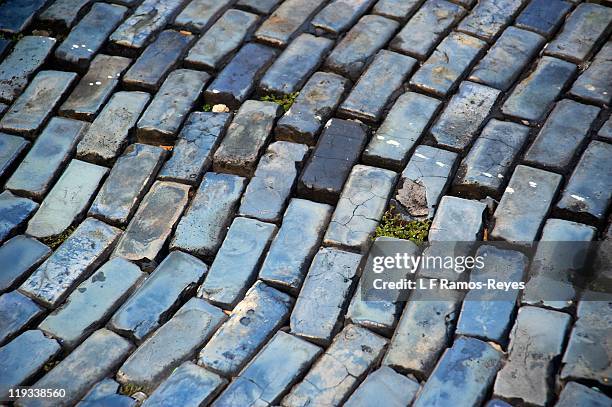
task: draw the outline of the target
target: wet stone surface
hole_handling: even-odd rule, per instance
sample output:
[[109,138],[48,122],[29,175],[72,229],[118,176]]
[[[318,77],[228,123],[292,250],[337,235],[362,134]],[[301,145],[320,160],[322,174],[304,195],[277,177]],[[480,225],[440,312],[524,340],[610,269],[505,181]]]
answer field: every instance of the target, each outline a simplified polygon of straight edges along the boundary
[[7,176],[11,174],[11,170],[14,168],[18,161],[24,154],[30,144],[24,138],[3,133],[0,133],[0,181],[3,181]]
[[300,31],[307,27],[309,19],[326,3],[321,0],[288,0],[283,2],[259,28],[255,33],[255,37],[259,40],[275,46],[283,47]]
[[570,2],[562,1],[534,0],[527,5],[517,18],[515,23],[518,27],[533,31],[546,37],[550,37],[562,23],[563,19],[571,8]]
[[4,271],[0,276],[0,292],[7,291],[20,283],[51,254],[51,249],[35,239],[20,235],[9,240],[0,247],[0,268]]
[[38,305],[29,298],[16,291],[0,294],[0,343],[4,343],[16,336],[20,332],[33,320],[40,316],[43,312],[43,308]]
[[29,199],[17,196],[8,191],[0,192],[0,241],[3,241],[7,239],[33,215],[39,207],[37,203]]
[[0,6],[0,31],[12,34],[16,34],[25,30],[31,23],[36,13],[42,9],[46,5],[46,0],[7,0]]
[[348,407],[355,407],[382,404],[386,406],[405,406],[410,404],[413,400],[419,388],[419,384],[414,380],[399,374],[388,367],[384,366],[373,372],[371,372],[344,405]]
[[480,0],[477,4],[471,11],[469,15],[459,24],[458,30],[475,36],[489,42],[493,40],[504,27],[509,24],[513,17],[519,10],[525,2],[525,0]]
[[193,0],[188,2],[187,6],[182,10],[174,20],[174,24],[179,27],[196,32],[205,32],[219,16],[232,5],[232,0]]
[[313,18],[311,23],[317,33],[321,32],[326,33],[332,36],[336,36],[344,32],[352,26],[375,2],[374,0],[337,0],[330,3],[325,7]]

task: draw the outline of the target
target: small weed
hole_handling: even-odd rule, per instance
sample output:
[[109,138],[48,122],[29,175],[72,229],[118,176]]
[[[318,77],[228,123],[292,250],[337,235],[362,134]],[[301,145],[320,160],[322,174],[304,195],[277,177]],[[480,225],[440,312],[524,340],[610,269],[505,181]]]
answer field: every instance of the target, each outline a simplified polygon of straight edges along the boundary
[[299,93],[300,92],[295,92],[290,94],[282,96],[271,95],[273,94],[262,96],[260,100],[272,102],[277,104],[281,106],[285,112],[291,107]]
[[75,231],[76,227],[69,227],[63,232],[58,235],[47,237],[40,239],[41,242],[49,247],[54,250],[58,247]]
[[54,368],[58,363],[59,365],[59,361],[51,361],[44,364],[43,369],[44,372],[48,372]]
[[125,395],[130,396],[135,393],[138,392],[142,392],[144,388],[141,386],[132,383],[122,384],[119,390],[119,393]]
[[202,109],[203,109],[204,112],[211,112],[213,107],[213,105],[211,104],[204,104]]
[[[22,39],[24,35],[20,33],[16,34],[0,33],[0,39],[2,39],[16,42]],[[1,1],[0,4],[2,3]]]
[[416,220],[408,221],[404,219],[398,214],[393,214],[391,210],[389,210],[384,214],[380,223],[377,227],[375,233],[375,238],[384,236],[389,237],[410,240],[417,244],[423,243],[427,238],[430,226],[431,226],[431,220]]

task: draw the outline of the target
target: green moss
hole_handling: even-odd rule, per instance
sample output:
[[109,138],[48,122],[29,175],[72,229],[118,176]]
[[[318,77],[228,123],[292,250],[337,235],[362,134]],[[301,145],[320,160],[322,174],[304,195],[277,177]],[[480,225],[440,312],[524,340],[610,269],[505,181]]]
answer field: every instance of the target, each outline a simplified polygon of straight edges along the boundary
[[[12,34],[4,33],[0,33],[0,39],[2,39],[16,42],[22,39],[23,38],[23,34],[19,33],[20,34]],[[0,0],[0,4],[2,4],[2,3]]]
[[65,231],[58,235],[42,238],[41,237],[40,241],[54,250],[58,247],[73,233],[76,228],[74,227],[68,227]]
[[43,370],[44,372],[48,372],[54,368],[59,362],[60,361],[49,361],[43,365]]
[[282,96],[271,95],[273,94],[262,96],[260,100],[272,102],[277,104],[281,106],[285,112],[291,107],[299,93],[300,92],[295,92],[290,94]]
[[211,104],[204,104],[202,109],[203,109],[204,112],[211,112],[213,107],[213,105]]
[[145,389],[143,387],[132,383],[122,384],[119,390],[119,393],[125,395],[130,396],[135,393],[140,392],[141,392]]
[[406,221],[398,214],[393,215],[392,209],[385,212],[382,219],[375,232],[375,238],[384,236],[389,237],[410,240],[417,244],[423,243],[427,238],[430,226],[431,226],[431,220],[418,220]]

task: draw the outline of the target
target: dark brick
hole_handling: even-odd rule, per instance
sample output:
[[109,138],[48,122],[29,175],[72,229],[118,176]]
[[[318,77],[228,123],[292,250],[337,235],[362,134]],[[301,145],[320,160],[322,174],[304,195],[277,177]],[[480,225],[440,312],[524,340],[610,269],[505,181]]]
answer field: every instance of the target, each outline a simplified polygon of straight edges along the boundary
[[238,6],[254,12],[260,14],[269,14],[282,0],[239,0],[236,4]]
[[533,0],[528,4],[517,18],[515,23],[518,27],[533,31],[542,35],[548,38],[555,32],[563,22],[564,17],[568,13],[572,6],[570,3],[559,0]]
[[16,291],[12,291],[0,295],[0,345],[18,334],[29,324],[43,313],[43,308],[27,297]]
[[458,30],[475,36],[491,43],[503,28],[508,25],[525,2],[525,0],[480,0],[470,13],[458,26]]
[[558,407],[605,407],[612,404],[612,400],[596,388],[592,388],[573,382],[569,382],[563,389],[555,406]]
[[136,407],[137,401],[129,396],[120,394],[118,394],[121,385],[114,380],[109,378],[105,378],[93,386],[81,400],[77,405],[80,407],[93,407],[103,405],[111,405],[115,407]]
[[423,2],[423,0],[379,0],[373,9],[373,13],[387,17],[404,21],[412,15]]
[[16,34],[22,32],[30,25],[36,13],[42,9],[46,4],[48,0],[5,0],[0,6],[0,32],[5,32],[11,34]]
[[62,30],[68,30],[80,19],[86,10],[94,0],[56,0],[38,16],[38,20],[42,22],[44,26],[56,27]]
[[350,28],[371,6],[376,0],[335,0],[322,9],[313,19],[311,23],[317,32],[322,32],[327,33],[333,36],[338,36]]
[[10,191],[6,190],[0,193],[0,242],[5,240],[9,237],[19,228],[36,212],[39,207],[37,203],[29,199],[13,195]]
[[205,32],[232,4],[234,0],[191,0],[174,21],[174,25],[185,28],[192,31],[199,32]]
[[0,182],[3,182],[5,178],[10,175],[13,169],[30,145],[24,138],[3,133],[0,133]]
[[0,247],[0,268],[3,272],[0,276],[0,292],[6,291],[12,288],[19,284],[52,253],[50,248],[35,239],[21,235],[11,239]]
[[255,37],[259,40],[277,46],[284,47],[298,33],[306,28],[309,20],[326,2],[322,0],[287,0],[282,3],[259,28],[255,33]]
[[586,71],[582,73],[574,83],[570,91],[571,94],[588,102],[605,105],[609,105],[612,100],[612,78],[609,74],[612,70],[612,42],[608,42],[597,55]]

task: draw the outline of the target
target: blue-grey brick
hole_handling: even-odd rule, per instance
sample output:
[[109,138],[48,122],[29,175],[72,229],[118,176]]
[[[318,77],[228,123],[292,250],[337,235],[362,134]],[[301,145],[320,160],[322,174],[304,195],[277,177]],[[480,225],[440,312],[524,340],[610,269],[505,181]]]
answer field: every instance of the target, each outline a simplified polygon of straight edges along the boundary
[[321,353],[321,349],[317,346],[281,331],[279,331],[222,393],[212,405],[214,407],[230,407],[238,405],[275,405],[279,404],[281,396],[305,373],[317,356]]
[[357,20],[370,8],[375,1],[373,0],[336,0],[331,2],[314,17],[311,23],[314,28],[320,32],[328,33],[333,36],[340,35],[354,25]]
[[3,133],[0,133],[0,182],[10,175],[14,166],[18,163],[30,144],[24,138]]
[[510,23],[514,16],[522,7],[526,0],[480,0],[470,13],[458,26],[458,30],[475,36],[485,41],[492,42],[502,29]]
[[43,308],[38,305],[29,298],[16,291],[12,291],[0,295],[0,344],[11,339],[20,332],[31,322],[43,313]]
[[386,366],[382,366],[377,370],[369,374],[366,378],[350,397],[345,404],[346,407],[364,407],[378,405],[382,405],[390,407],[400,407],[410,405],[419,390],[419,383],[412,379],[397,373],[392,369]]
[[6,0],[0,6],[0,32],[5,32],[11,34],[16,34],[25,30],[31,23],[37,13],[46,5],[47,1],[45,0]]
[[26,233],[37,238],[56,236],[62,233],[82,217],[93,199],[102,179],[106,176],[108,169],[104,167],[73,159],[41,204],[39,209],[29,221]]
[[314,144],[323,126],[331,116],[338,105],[349,86],[348,80],[336,74],[324,72],[316,72],[301,90],[291,107],[277,123],[275,127],[275,134],[277,139],[286,140],[303,143],[310,145]]
[[39,207],[37,203],[29,199],[13,195],[10,191],[6,190],[0,193],[0,241],[4,241],[14,233],[19,228],[36,212]]
[[123,77],[123,84],[130,88],[142,89],[154,92],[158,90],[161,84],[169,72],[179,64],[182,57],[194,39],[193,35],[171,30],[166,30],[159,34],[155,41],[148,46],[125,74]]
[[145,391],[149,391],[155,387],[183,362],[191,358],[196,352],[213,334],[227,318],[221,309],[213,306],[201,299],[192,298],[176,312],[172,318],[155,332],[136,349],[119,369],[117,373],[117,378],[119,382],[140,387]]
[[317,68],[333,45],[333,41],[329,39],[315,36],[306,33],[300,35],[292,41],[265,73],[259,84],[259,90],[263,93],[268,93],[286,95],[294,93],[299,90],[308,78]]
[[215,23],[195,44],[190,50],[184,61],[192,67],[214,70],[218,69],[225,63],[228,58],[243,42],[251,33],[254,29],[259,19],[256,15],[239,10],[228,9]]
[[177,226],[175,234],[170,243],[171,248],[185,251],[206,258],[212,258],[221,244],[238,204],[241,195],[246,185],[246,179],[239,176],[209,172],[205,175],[191,204]]
[[502,112],[508,115],[531,121],[540,121],[547,113],[555,100],[561,93],[575,73],[577,68],[574,64],[555,58],[546,56],[541,58],[533,72],[516,86],[502,107]]
[[98,54],[92,61],[87,72],[82,78],[66,100],[61,106],[59,110],[60,115],[82,120],[92,121],[95,118],[111,96],[119,83],[120,78],[131,63],[131,60],[123,57]]
[[232,5],[233,0],[191,0],[187,5],[174,20],[174,25],[196,32],[204,32],[220,17],[222,13]]
[[492,119],[486,125],[470,150],[459,166],[453,185],[454,190],[463,196],[475,198],[483,198],[487,196],[498,197],[503,193],[501,189],[505,183],[505,179],[509,176],[512,165],[527,139],[529,134],[529,128],[519,124]]
[[17,42],[9,55],[5,57],[0,65],[0,101],[7,103],[11,103],[26,87],[32,76],[45,62],[55,46],[56,42],[55,38],[40,36],[25,36]]
[[53,111],[71,87],[77,77],[77,73],[47,70],[39,72],[30,83],[26,89],[5,114],[0,121],[0,130],[11,133],[21,134],[32,138],[44,125],[51,115]]
[[606,211],[610,204],[612,197],[612,163],[610,159],[612,152],[612,144],[598,141],[592,141],[585,150],[564,189],[560,199],[556,204],[556,210],[586,220],[597,221],[605,219]]
[[465,9],[460,6],[444,0],[428,0],[423,5],[406,24],[394,39],[390,43],[389,48],[395,51],[404,53],[412,56],[420,60],[425,59],[431,51],[448,32],[466,13]]
[[587,140],[587,136],[595,121],[600,111],[597,107],[581,104],[565,98],[557,104],[548,117],[544,125],[526,153],[524,159],[526,163],[546,168],[558,172],[564,172],[571,167],[571,163],[577,151]]
[[[234,308],[228,321],[224,323],[201,351],[198,358],[198,364],[202,366],[225,376],[235,376],[287,320],[291,308],[293,304],[293,298],[258,281],[247,293],[242,301]],[[244,338],[249,338],[246,342]]]
[[145,111],[137,124],[137,140],[145,142],[173,142],[181,126],[186,119],[209,79],[210,75],[204,72],[185,69],[178,69],[170,73]]
[[580,75],[573,85],[570,91],[571,94],[588,102],[605,105],[609,105],[612,100],[612,78],[609,74],[612,70],[612,42],[608,42],[602,48],[596,56],[587,70]]
[[398,29],[399,25],[396,21],[376,15],[366,15],[359,20],[333,50],[326,60],[325,66],[329,69],[349,78],[355,82],[358,78],[375,54],[382,48]]
[[608,37],[612,30],[612,9],[603,5],[589,3],[578,5],[572,13],[567,19],[562,30],[546,49],[546,54],[569,60],[576,63],[581,63],[587,60],[591,56],[597,45]]
[[101,48],[106,41],[108,37],[123,20],[129,10],[125,7],[111,4],[101,3],[94,3],[91,9],[71,31],[61,44],[56,50],[54,55],[59,60],[82,69],[86,68],[89,64],[94,56]]
[[532,0],[524,9],[516,19],[515,24],[518,27],[536,32],[548,38],[555,32],[563,22],[565,16],[570,10],[572,6],[569,2],[558,0],[553,1],[547,0]]
[[338,116],[350,117],[370,122],[376,122],[380,120],[386,107],[401,91],[402,84],[412,71],[416,64],[416,60],[407,56],[381,49],[353,88],[348,96],[340,106],[338,110]]
[[[483,219],[485,214],[486,206],[483,202],[465,199],[452,196],[445,196],[441,199],[439,207],[433,220],[429,232],[428,237],[429,241],[442,241],[469,242],[479,240],[481,236],[484,225]],[[454,227],[459,223],[463,224],[461,228]]]
[[519,309],[516,321],[510,335],[509,355],[504,367],[498,372],[493,391],[494,395],[498,397],[528,404],[542,406],[547,405],[553,395],[553,389],[549,387],[553,379],[555,359],[561,356],[565,335],[570,326],[571,318],[569,314],[533,307],[526,306]]
[[445,351],[439,362],[424,386],[414,404],[415,407],[421,407],[433,405],[444,407],[466,407],[480,405],[485,401],[496,374],[502,364],[502,353],[488,343],[472,338],[457,338],[452,347]]
[[404,21],[410,17],[419,7],[423,2],[423,0],[379,0],[373,8],[373,13],[398,20]]
[[306,28],[310,19],[326,2],[322,0],[286,0],[266,19],[255,33],[255,37],[259,40],[277,46],[283,47],[289,43],[295,35]]
[[57,27],[63,30],[70,29],[79,19],[91,4],[94,0],[56,0],[39,15],[37,19],[44,24],[53,27]]
[[197,284],[201,281],[208,270],[206,264],[192,256],[175,250],[169,254],[141,285],[115,313],[108,324],[110,328],[126,335],[140,343],[169,318],[173,311],[178,308],[181,297],[193,290]]
[[277,50],[264,45],[255,43],[249,43],[244,46],[238,52],[217,76],[214,81],[210,84],[204,94],[206,102],[212,104],[225,104],[233,109],[238,108],[248,97],[262,74],[270,65],[277,56]]
[[555,406],[558,407],[605,407],[612,404],[612,400],[597,388],[590,387],[574,382],[568,382],[561,392],[558,400]]
[[244,8],[253,12],[260,14],[269,14],[282,0],[238,0],[236,5]]
[[193,185],[199,184],[202,176],[211,167],[213,154],[223,137],[230,122],[232,116],[228,113],[195,112],[190,115],[180,133],[169,160],[165,163],[158,176],[159,179],[181,182]]
[[608,120],[603,124],[598,133],[598,137],[604,140],[612,141],[612,119],[608,117]]
[[94,407],[102,405],[111,405],[114,407],[135,407],[137,403],[135,399],[126,395],[118,394],[121,385],[111,378],[105,378],[93,386],[81,400],[77,405],[79,407]]
[[20,291],[47,306],[54,308],[71,292],[76,285],[82,281],[106,259],[113,247],[121,231],[93,218],[89,218],[84,221],[78,227],[54,252],[20,287]]
[[137,266],[123,259],[114,258],[101,267],[75,289],[63,305],[48,316],[39,324],[39,329],[59,340],[66,349],[73,349],[87,336],[102,325],[131,293],[144,279],[144,275]]
[[3,271],[0,275],[0,293],[12,288],[20,283],[52,253],[51,249],[37,240],[23,235],[19,235],[11,239],[0,247],[0,267]]
[[269,284],[287,290],[292,294],[297,295],[308,268],[322,239],[323,234],[331,216],[333,209],[330,205],[313,202],[297,198],[293,198],[290,202],[282,220],[280,229],[272,243],[259,273],[259,278]]
[[258,269],[269,245],[277,230],[276,226],[253,219],[237,217],[232,223],[203,284],[198,288],[198,297],[203,298],[214,304],[226,309],[233,309],[243,297],[256,278]]
[[478,39],[462,33],[452,32],[449,36],[445,37],[432,54],[412,77],[410,81],[411,85],[425,92],[432,93],[443,98],[453,91],[461,79],[468,70],[476,61],[484,49],[486,43]]
[[486,55],[476,66],[470,75],[468,79],[472,81],[484,84],[504,91],[508,90],[515,81],[526,66],[531,62],[545,42],[544,38],[538,34],[513,27],[508,27],[502,34]]
[[328,345],[332,339],[342,326],[344,311],[348,303],[350,294],[354,284],[362,257],[361,255],[332,248],[321,248],[314,258],[305,279],[290,319],[290,325],[291,333],[322,345]]
[[75,151],[77,145],[89,127],[88,123],[54,116],[50,121],[4,187],[23,195],[29,196],[37,200],[42,200],[66,165]]

